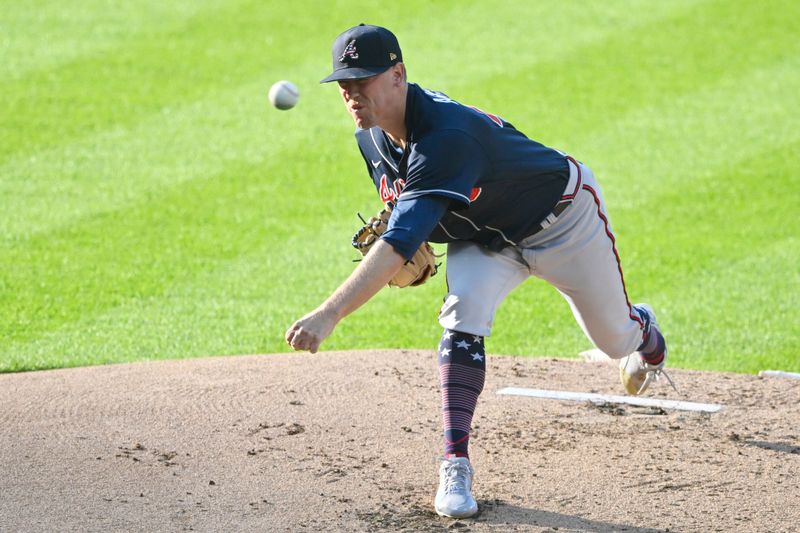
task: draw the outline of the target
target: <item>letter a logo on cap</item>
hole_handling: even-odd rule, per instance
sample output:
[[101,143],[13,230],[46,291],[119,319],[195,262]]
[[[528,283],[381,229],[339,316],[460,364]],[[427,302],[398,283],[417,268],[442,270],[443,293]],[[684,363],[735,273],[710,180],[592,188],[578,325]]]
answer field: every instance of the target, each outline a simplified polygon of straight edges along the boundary
[[349,57],[352,59],[357,60],[359,56],[356,49],[355,42],[357,42],[353,39],[348,43],[339,59],[340,62],[345,62],[345,58]]

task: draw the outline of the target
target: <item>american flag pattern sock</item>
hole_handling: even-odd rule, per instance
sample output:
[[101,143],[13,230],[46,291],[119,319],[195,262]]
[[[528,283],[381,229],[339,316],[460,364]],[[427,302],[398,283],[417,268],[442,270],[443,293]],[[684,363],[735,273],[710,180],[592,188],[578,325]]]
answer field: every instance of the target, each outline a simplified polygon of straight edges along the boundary
[[656,326],[652,324],[652,320],[648,313],[641,309],[637,308],[645,322],[645,331],[642,343],[637,350],[642,356],[645,362],[654,365],[660,364],[664,359],[664,354],[666,346],[664,337]]
[[472,419],[478,398],[484,386],[486,362],[483,337],[445,329],[439,347],[438,357],[442,404],[445,456],[457,456],[468,457],[468,445]]

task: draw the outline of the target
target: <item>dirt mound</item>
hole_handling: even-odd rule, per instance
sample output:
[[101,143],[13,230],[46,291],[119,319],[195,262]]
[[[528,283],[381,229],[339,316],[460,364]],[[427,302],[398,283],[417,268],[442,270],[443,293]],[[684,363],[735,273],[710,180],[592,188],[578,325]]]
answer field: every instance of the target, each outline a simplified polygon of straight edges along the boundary
[[487,383],[477,409],[471,449],[480,514],[476,519],[456,521],[435,516],[432,507],[441,437],[436,361],[433,352],[385,350],[215,358],[73,369],[0,376],[0,530],[5,531],[340,531],[633,531],[795,531],[800,521],[800,382],[786,379],[671,370],[681,394],[660,383],[649,396],[724,404],[723,412],[712,414],[617,405],[566,402],[497,395],[495,391],[508,386],[620,394],[615,368],[576,361],[489,356]]

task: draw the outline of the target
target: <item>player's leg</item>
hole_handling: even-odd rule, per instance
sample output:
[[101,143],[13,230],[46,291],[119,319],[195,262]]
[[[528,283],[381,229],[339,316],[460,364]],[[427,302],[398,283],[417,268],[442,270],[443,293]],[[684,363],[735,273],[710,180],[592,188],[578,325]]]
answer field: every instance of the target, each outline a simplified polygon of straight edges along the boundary
[[472,418],[477,404],[478,397],[484,388],[486,361],[482,337],[445,329],[439,347],[438,356],[442,411],[444,450],[440,471],[440,482],[435,501],[435,508],[438,514],[451,517],[465,517],[474,515],[477,511],[477,503],[472,494],[472,478],[474,473],[468,455],[468,449]]
[[483,390],[486,364],[483,337],[445,329],[440,342],[438,356],[443,422],[444,446],[444,457],[469,457],[468,449],[470,428],[478,397]]
[[471,492],[473,469],[468,457],[469,434],[473,415],[484,384],[486,363],[484,345],[484,335],[489,335],[495,310],[507,293],[530,275],[527,267],[513,256],[489,252],[471,243],[454,243],[449,245],[447,270],[448,292],[439,319],[445,329],[439,347],[439,375],[441,388],[444,443],[444,458],[440,467],[440,482],[435,501],[435,508],[438,514],[454,517],[473,516],[477,511],[477,504]]
[[471,421],[485,378],[485,364],[484,336],[489,335],[495,312],[500,303],[510,291],[530,275],[530,271],[515,252],[494,253],[472,243],[459,242],[448,245],[447,281],[448,292],[439,317],[440,324],[445,328],[439,347],[439,373],[442,395],[442,403],[445,457],[450,455],[468,457],[468,444]]
[[461,241],[448,244],[446,277],[448,291],[439,315],[439,323],[446,329],[474,335],[490,336],[495,313],[500,304],[511,291],[531,275],[528,265],[523,262],[518,252],[513,248],[507,248],[498,253],[490,251],[472,242]]
[[[651,310],[646,306],[633,306],[629,301],[615,238],[607,215],[601,191],[589,167],[582,166],[582,186],[573,203],[552,226],[524,242],[523,256],[532,266],[535,274],[553,284],[568,302],[577,321],[589,339],[601,350],[613,358],[624,359],[623,367],[633,357],[652,367],[637,370],[631,362],[630,373],[636,374],[634,381],[642,381],[663,365],[666,347]],[[626,381],[623,371],[623,383],[628,391],[634,393],[644,392],[642,387],[635,388]]]
[[[636,351],[620,361],[620,375],[624,388],[631,394],[638,395],[645,391],[653,380],[661,374],[666,362],[667,352],[666,343],[655,317],[655,313],[648,304],[637,304],[635,307],[645,321],[643,341]],[[671,379],[667,377],[672,385]]]

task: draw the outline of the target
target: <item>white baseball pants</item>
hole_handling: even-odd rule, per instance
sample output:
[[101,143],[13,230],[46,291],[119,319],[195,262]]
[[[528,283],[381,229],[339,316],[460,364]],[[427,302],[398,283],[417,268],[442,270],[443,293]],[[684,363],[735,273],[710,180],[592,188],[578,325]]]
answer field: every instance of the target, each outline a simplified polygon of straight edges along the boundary
[[445,328],[475,335],[490,336],[496,309],[510,292],[532,275],[545,280],[555,287],[569,303],[576,321],[595,346],[613,358],[622,358],[635,351],[642,341],[644,326],[639,315],[632,307],[628,299],[619,258],[601,192],[593,173],[586,165],[570,163],[571,170],[570,185],[579,177],[578,190],[571,205],[549,226],[514,246],[510,246],[497,253],[469,241],[459,241],[448,244],[447,278],[448,290],[438,321]]

